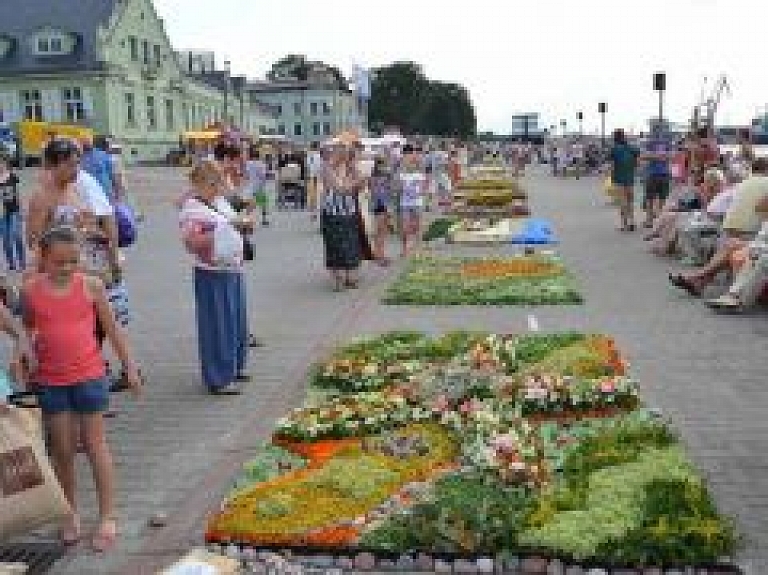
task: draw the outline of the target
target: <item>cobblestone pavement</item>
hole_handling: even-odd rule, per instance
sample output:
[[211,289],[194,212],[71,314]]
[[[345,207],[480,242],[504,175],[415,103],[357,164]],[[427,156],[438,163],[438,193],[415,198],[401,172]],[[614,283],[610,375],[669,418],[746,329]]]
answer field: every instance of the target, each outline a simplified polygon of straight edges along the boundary
[[[755,575],[768,573],[768,422],[763,413],[768,403],[768,353],[768,317],[764,312],[744,317],[720,317],[668,288],[665,274],[671,264],[645,253],[639,236],[616,233],[613,211],[606,207],[595,180],[554,180],[535,171],[526,179],[535,214],[553,219],[560,235],[565,261],[580,281],[587,301],[584,306],[529,308],[421,308],[380,306],[377,299],[400,266],[386,270],[368,267],[362,289],[344,294],[332,294],[322,267],[320,236],[305,213],[276,213],[273,226],[256,231],[256,261],[247,269],[252,330],[269,344],[251,355],[250,368],[255,380],[242,398],[212,398],[202,393],[196,362],[191,271],[178,242],[172,201],[184,185],[181,173],[168,169],[142,169],[131,173],[132,188],[147,217],[138,246],[128,251],[127,277],[136,317],[131,337],[148,379],[146,399],[137,404],[126,398],[116,398],[119,417],[108,424],[119,476],[119,510],[123,535],[117,551],[103,558],[82,551],[70,554],[51,571],[56,575],[151,574],[201,542],[205,514],[216,506],[238,467],[270,431],[274,420],[301,400],[306,368],[338,343],[356,336],[402,327],[440,332],[451,328],[526,331],[532,314],[544,331],[576,329],[614,334],[631,361],[648,403],[661,408],[681,432],[695,461],[708,478],[724,512],[735,516],[749,540],[741,561]],[[81,482],[86,516],[93,517],[93,496],[89,478],[83,471]],[[168,514],[168,526],[150,529],[146,521],[156,513]]]

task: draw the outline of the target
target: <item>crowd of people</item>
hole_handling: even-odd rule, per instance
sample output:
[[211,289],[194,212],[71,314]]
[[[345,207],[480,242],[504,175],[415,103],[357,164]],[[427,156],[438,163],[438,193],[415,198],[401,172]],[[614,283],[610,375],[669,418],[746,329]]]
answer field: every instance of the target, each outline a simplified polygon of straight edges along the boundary
[[[768,159],[756,156],[747,130],[741,134],[738,150],[734,153],[721,154],[716,140],[708,129],[704,128],[675,143],[660,133],[653,133],[642,149],[631,142],[622,130],[616,130],[610,156],[610,187],[619,210],[620,231],[629,232],[636,230],[634,188],[640,175],[644,176],[644,240],[656,256],[678,256],[685,265],[694,266],[689,272],[669,274],[670,283],[693,297],[704,297],[706,305],[717,311],[742,312],[756,305],[768,288]],[[728,290],[716,297],[705,297],[719,278],[729,282]]]

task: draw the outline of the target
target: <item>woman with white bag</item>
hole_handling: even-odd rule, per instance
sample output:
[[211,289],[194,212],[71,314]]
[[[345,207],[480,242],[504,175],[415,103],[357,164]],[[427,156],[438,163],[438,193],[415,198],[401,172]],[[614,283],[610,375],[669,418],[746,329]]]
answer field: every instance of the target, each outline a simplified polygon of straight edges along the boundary
[[237,382],[245,380],[243,373],[247,357],[248,334],[245,310],[243,306],[243,240],[235,222],[218,207],[220,191],[224,188],[224,176],[214,159],[203,159],[195,166],[189,176],[193,191],[182,200],[180,211],[180,223],[182,238],[186,248],[194,258],[195,295],[199,353],[203,382],[210,393],[216,395],[237,395],[243,392]]

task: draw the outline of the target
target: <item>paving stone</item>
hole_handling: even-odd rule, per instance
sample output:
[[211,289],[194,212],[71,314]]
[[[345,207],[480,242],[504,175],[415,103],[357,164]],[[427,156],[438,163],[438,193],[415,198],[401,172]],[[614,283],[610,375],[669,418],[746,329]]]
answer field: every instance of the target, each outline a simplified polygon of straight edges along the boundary
[[354,561],[354,565],[355,569],[365,570],[369,570],[373,569],[376,565],[376,557],[370,553],[362,553],[355,556]]
[[538,557],[530,557],[523,559],[521,565],[521,571],[526,575],[535,575],[546,574],[547,572],[549,562],[546,558]]
[[433,557],[427,554],[423,553],[419,553],[415,559],[415,565],[417,569],[424,571],[432,571],[434,568],[434,561]]

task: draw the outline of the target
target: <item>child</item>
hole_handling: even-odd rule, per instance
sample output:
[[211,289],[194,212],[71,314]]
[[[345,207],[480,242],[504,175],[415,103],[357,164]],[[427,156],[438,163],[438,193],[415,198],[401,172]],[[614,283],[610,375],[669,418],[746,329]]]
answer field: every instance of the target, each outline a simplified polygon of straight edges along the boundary
[[115,543],[117,532],[114,510],[114,472],[111,455],[106,440],[103,415],[107,408],[109,395],[105,364],[95,333],[98,320],[124,368],[127,382],[136,396],[140,393],[140,381],[137,367],[131,356],[124,338],[114,319],[102,280],[79,273],[80,249],[77,232],[74,228],[61,226],[48,229],[39,241],[39,273],[28,275],[22,287],[22,306],[25,327],[33,337],[38,366],[28,366],[27,378],[35,383],[41,391],[40,403],[46,417],[51,439],[50,447],[54,471],[74,512],[62,525],[61,540],[64,545],[75,545],[81,537],[80,521],[76,511],[74,462],[77,436],[80,429],[93,472],[98,494],[100,522],[91,540],[93,549],[101,552],[109,550]]
[[376,157],[370,181],[372,204],[372,211],[374,216],[375,226],[373,245],[373,249],[376,260],[381,266],[386,266],[391,263],[386,254],[387,237],[390,229],[390,214],[392,195],[392,173],[384,157]]
[[427,177],[421,166],[421,162],[415,151],[409,144],[403,147],[403,161],[399,177],[400,191],[400,212],[401,220],[400,224],[402,247],[402,257],[407,257],[409,250],[409,246],[413,244],[420,245],[421,235],[421,220],[424,209],[428,183]]

